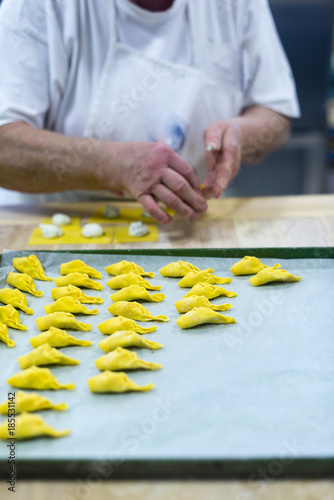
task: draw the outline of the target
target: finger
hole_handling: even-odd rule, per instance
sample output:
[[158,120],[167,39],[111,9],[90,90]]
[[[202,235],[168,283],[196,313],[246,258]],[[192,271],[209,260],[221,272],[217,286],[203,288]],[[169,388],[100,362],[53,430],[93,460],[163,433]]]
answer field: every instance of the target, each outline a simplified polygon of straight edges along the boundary
[[153,194],[160,200],[168,207],[171,208],[185,219],[193,220],[198,217],[198,213],[193,210],[190,206],[185,203],[174,193],[168,188],[162,184],[156,184],[152,189]]
[[204,199],[203,196],[196,191],[192,189],[186,179],[176,172],[168,168],[163,174],[161,178],[162,183],[167,187],[180,198],[186,202],[189,206],[199,213],[204,213],[207,209],[207,204]]
[[168,163],[169,167],[178,172],[181,176],[185,178],[193,189],[200,191],[200,182],[194,171],[192,167],[176,153],[173,151],[171,151],[170,158],[168,159]]
[[162,224],[167,224],[171,222],[171,217],[162,210],[152,196],[148,194],[142,194],[144,195],[140,195],[137,199],[143,206],[146,211],[158,222]]
[[214,122],[208,126],[204,133],[204,147],[207,152],[213,152],[220,151],[222,147],[222,137],[224,128],[221,122]]
[[226,188],[229,182],[235,177],[240,165],[240,149],[237,138],[231,129],[227,129],[223,137],[222,152],[217,159],[216,163],[204,182],[203,194],[207,196],[214,196],[218,198]]

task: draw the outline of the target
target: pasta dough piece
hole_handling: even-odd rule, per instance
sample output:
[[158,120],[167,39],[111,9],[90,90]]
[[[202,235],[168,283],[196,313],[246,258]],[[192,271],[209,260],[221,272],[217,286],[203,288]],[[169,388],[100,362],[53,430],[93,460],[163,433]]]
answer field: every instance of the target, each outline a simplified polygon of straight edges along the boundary
[[253,286],[259,286],[265,284],[269,282],[281,281],[286,282],[297,282],[301,280],[301,276],[298,277],[282,269],[267,267],[251,278],[249,280]]
[[24,331],[28,329],[27,326],[21,324],[19,313],[16,310],[11,304],[4,306],[0,306],[0,321],[9,327],[20,330]]
[[153,316],[144,306],[139,303],[135,302],[120,301],[111,305],[108,309],[110,313],[116,316],[122,315],[122,316],[139,321],[157,321],[168,322],[169,318],[165,315]]
[[42,368],[33,366],[29,368],[24,370],[12,376],[7,380],[7,383],[14,387],[24,389],[49,390],[55,390],[62,389],[73,390],[76,386],[73,384],[61,384],[48,368]]
[[49,330],[31,338],[30,343],[32,347],[36,348],[44,344],[48,344],[52,347],[82,346],[89,346],[94,343],[90,341],[80,340],[70,335],[64,330],[58,328],[52,327]]
[[[253,256],[245,256],[245,257],[233,265],[230,270],[235,276],[242,275],[256,274],[262,270],[268,267],[262,263],[259,259]],[[280,264],[275,264],[274,268],[281,268]]]
[[175,303],[176,310],[180,313],[185,313],[193,309],[193,308],[206,307],[212,310],[217,311],[225,311],[234,307],[228,303],[220,305],[215,305],[210,302],[204,295],[198,296],[194,295],[194,296],[187,297],[180,300]]
[[7,325],[4,324],[0,322],[0,342],[1,342],[5,343],[8,347],[13,348],[15,345],[15,341],[11,340],[9,337]]
[[157,330],[156,326],[146,328],[142,327],[132,320],[133,319],[126,318],[122,316],[117,316],[119,317],[114,317],[107,320],[101,323],[97,326],[101,333],[105,335],[111,335],[117,331],[126,330],[130,330],[140,334],[149,333],[153,332]]
[[[21,391],[15,392],[15,404],[14,408],[15,410],[15,414],[19,414],[23,412],[33,412],[50,409],[58,411],[63,411],[68,408],[67,404],[63,403],[58,404],[54,404],[47,398],[36,393],[28,393]],[[0,414],[8,415],[8,400],[0,405]]]
[[154,350],[159,349],[163,347],[163,345],[156,342],[150,341],[138,334],[132,331],[118,331],[99,342],[98,346],[106,353],[110,352],[114,350],[118,347],[145,347]]
[[81,260],[73,260],[71,261],[66,263],[62,263],[60,267],[60,274],[63,275],[67,275],[76,272],[84,274],[87,274],[90,278],[101,279],[102,276],[101,273],[92,267],[91,267]]
[[92,331],[92,325],[83,323],[77,321],[73,314],[65,312],[55,312],[42,317],[36,318],[36,322],[37,326],[40,331],[48,330],[52,327],[62,328],[66,329],[66,328],[75,330],[86,331]]
[[154,384],[149,384],[145,386],[139,386],[128,377],[125,373],[121,372],[117,373],[110,371],[104,371],[104,372],[92,378],[88,379],[88,384],[91,392],[96,393],[106,393],[110,392],[115,393],[120,393],[132,391],[147,391],[151,390],[154,386]]
[[[14,437],[18,440],[30,439],[45,436],[55,437],[56,438],[65,436],[71,433],[69,429],[59,431],[48,425],[40,415],[32,415],[28,413],[23,413],[16,418],[15,425]],[[8,422],[6,421],[0,425],[0,439],[12,440],[13,436],[10,434],[11,430],[8,426]]]
[[178,285],[182,288],[190,288],[194,286],[194,285],[198,283],[221,284],[226,284],[231,282],[233,280],[230,278],[221,278],[210,273],[205,270],[198,272],[190,272],[179,281]]
[[0,302],[7,304],[11,304],[12,306],[20,309],[27,314],[31,315],[33,314],[33,310],[27,306],[27,299],[25,295],[20,290],[16,289],[6,288],[2,288],[4,289],[0,289]]
[[93,304],[100,304],[104,303],[103,298],[99,297],[90,297],[84,294],[84,292],[79,288],[71,284],[67,286],[55,288],[51,290],[51,295],[54,300],[58,300],[59,298],[66,297],[72,297],[78,300],[82,303]]
[[185,314],[179,318],[176,322],[181,329],[187,329],[205,323],[223,324],[227,324],[236,323],[235,319],[231,317],[220,314],[206,307],[201,307],[199,308],[195,308]]
[[110,298],[113,302],[124,301],[142,300],[156,303],[161,302],[165,299],[165,295],[163,293],[151,294],[144,288],[138,285],[131,285],[111,295]]
[[30,276],[25,273],[18,273],[10,272],[7,277],[7,283],[15,288],[19,289],[19,290],[27,292],[37,297],[41,297],[44,293],[41,291],[37,291],[33,280]]
[[35,255],[30,255],[29,257],[13,258],[13,266],[18,272],[25,273],[34,279],[45,281],[53,281],[52,277],[46,277],[42,264],[39,260]]
[[141,267],[133,262],[125,261],[127,260],[123,260],[119,262],[111,265],[105,268],[106,272],[111,275],[115,275],[126,274],[132,272],[136,274],[153,278],[156,276],[153,272],[145,272],[142,267]]
[[[176,262],[171,263],[165,266],[159,270],[160,274],[165,277],[183,277],[190,272],[200,272],[201,270],[197,267],[187,262],[181,260]],[[214,269],[209,268],[204,271],[214,273]]]
[[121,289],[127,287],[131,285],[138,285],[146,289],[156,291],[160,290],[162,286],[156,285],[158,286],[153,286],[146,280],[139,275],[132,272],[128,274],[123,274],[116,276],[112,278],[107,282],[107,286],[108,286],[112,289]]
[[47,344],[44,344],[24,355],[18,358],[18,363],[23,370],[32,366],[40,366],[52,364],[63,365],[76,365],[80,363],[80,361],[71,358],[65,355],[61,352]]
[[93,309],[91,310],[87,308],[78,300],[72,297],[68,296],[69,297],[64,297],[60,298],[53,303],[49,305],[44,306],[44,309],[47,314],[55,312],[66,312],[83,314],[90,315],[98,315],[98,309]]
[[117,347],[116,349],[101,357],[96,360],[95,364],[98,369],[102,371],[107,370],[117,371],[122,370],[134,370],[138,369],[153,370],[162,369],[162,364],[150,362],[139,359],[137,353],[128,350],[121,347]]
[[203,295],[209,299],[209,300],[221,296],[226,296],[230,298],[238,295],[234,292],[228,291],[221,287],[209,284],[208,283],[204,284],[198,283],[183,297],[186,298],[195,295],[199,296]]
[[71,273],[65,276],[59,277],[54,280],[57,287],[62,287],[70,285],[75,285],[75,286],[87,288],[101,291],[103,289],[103,285],[89,278],[88,274],[84,274],[76,272],[75,273]]

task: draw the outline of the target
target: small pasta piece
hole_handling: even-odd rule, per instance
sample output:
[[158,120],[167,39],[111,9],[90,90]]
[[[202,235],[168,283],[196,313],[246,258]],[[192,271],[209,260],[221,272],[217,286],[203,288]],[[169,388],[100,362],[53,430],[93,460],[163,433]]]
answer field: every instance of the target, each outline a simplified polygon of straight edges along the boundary
[[163,347],[163,345],[159,343],[150,341],[139,334],[132,331],[118,331],[99,342],[98,346],[106,353],[108,353],[114,350],[118,347],[144,347],[153,350],[159,349]]
[[71,284],[67,286],[55,288],[51,290],[51,295],[54,300],[57,300],[63,297],[67,297],[69,296],[75,299],[80,301],[81,303],[94,304],[100,304],[104,303],[103,298],[99,297],[92,297],[88,296],[79,288]]
[[97,279],[101,279],[102,276],[101,273],[92,267],[91,267],[81,260],[73,260],[71,261],[66,263],[62,263],[60,267],[60,274],[63,275],[67,275],[69,274],[78,272],[79,273],[86,274],[91,278]]
[[48,344],[43,344],[24,355],[18,358],[18,362],[22,370],[33,366],[40,366],[52,364],[61,365],[77,365],[81,361],[70,358],[57,349],[52,347]]
[[56,278],[54,280],[57,287],[62,287],[70,285],[74,285],[74,286],[97,290],[101,291],[103,288],[102,284],[93,280],[89,278],[88,274],[84,274],[75,272]]
[[35,322],[39,330],[42,331],[48,330],[52,327],[63,329],[70,329],[84,331],[92,331],[92,325],[80,322],[77,321],[73,314],[64,312],[55,312],[42,317],[36,318]]
[[108,309],[110,313],[116,316],[122,315],[122,316],[139,321],[157,321],[168,322],[169,318],[164,315],[154,316],[142,305],[136,302],[119,301],[111,305]]
[[113,302],[124,301],[142,300],[150,302],[157,302],[155,303],[161,302],[165,299],[165,295],[163,293],[151,294],[144,288],[138,285],[131,285],[116,292],[109,297]]
[[73,314],[78,314],[95,315],[99,313],[98,309],[91,310],[87,308],[78,300],[72,297],[68,296],[69,297],[63,297],[57,300],[53,303],[49,305],[44,306],[44,311],[48,314],[55,312],[69,312]]
[[43,268],[42,264],[38,258],[34,255],[30,255],[28,258],[27,256],[18,258],[13,258],[13,267],[21,273],[25,273],[34,279],[45,281],[53,281],[52,277],[47,277]]
[[181,329],[186,329],[191,328],[198,325],[206,323],[223,324],[227,324],[236,323],[235,319],[231,317],[220,314],[208,308],[204,307],[195,308],[185,314],[179,318],[176,322]]
[[100,371],[107,370],[117,371],[122,370],[135,370],[139,369],[150,370],[154,370],[161,369],[162,365],[158,363],[155,363],[142,360],[138,357],[137,353],[128,350],[121,347],[117,347],[116,349],[101,357],[96,360],[95,363],[96,366]]
[[[17,417],[15,423],[14,437],[18,440],[22,440],[36,438],[46,436],[57,438],[66,436],[71,433],[69,429],[59,431],[48,425],[40,415],[32,415],[28,413],[23,413]],[[0,439],[7,440],[12,440],[13,438],[12,432],[8,425],[7,421],[6,421],[0,425]]]
[[104,372],[92,378],[88,379],[88,384],[91,392],[96,393],[120,393],[132,391],[138,391],[142,392],[151,390],[154,386],[154,384],[149,384],[145,386],[139,386],[128,377],[125,373],[121,372],[104,371]]
[[10,377],[7,381],[12,387],[16,387],[22,389],[49,390],[57,390],[62,389],[73,390],[76,386],[73,384],[61,384],[48,368],[43,368],[32,366]]
[[25,273],[18,273],[10,272],[7,277],[7,284],[8,284],[22,291],[27,292],[37,297],[41,297],[44,292],[36,290],[36,286],[32,277]]
[[120,262],[107,266],[105,269],[108,274],[113,275],[127,274],[131,272],[138,274],[142,276],[145,276],[153,278],[156,276],[153,272],[145,272],[144,269],[135,263],[124,260],[120,261]]
[[52,327],[49,330],[31,338],[30,341],[32,347],[36,348],[44,344],[48,344],[52,347],[82,346],[89,346],[94,343],[90,341],[80,340],[75,337],[70,335],[64,330],[58,328]]
[[[56,404],[52,403],[49,399],[36,393],[29,393],[22,391],[18,391],[15,393],[14,406],[15,414],[19,414],[23,412],[33,412],[45,410],[49,410],[64,411],[68,408],[67,404],[63,403]],[[8,400],[1,404],[0,405],[0,414],[8,415]]]
[[106,335],[110,335],[118,331],[122,331],[129,330],[133,331],[137,333],[144,334],[153,332],[157,330],[156,326],[146,328],[139,325],[133,320],[129,318],[126,318],[122,316],[118,316],[109,319],[97,325],[98,328],[102,334]]

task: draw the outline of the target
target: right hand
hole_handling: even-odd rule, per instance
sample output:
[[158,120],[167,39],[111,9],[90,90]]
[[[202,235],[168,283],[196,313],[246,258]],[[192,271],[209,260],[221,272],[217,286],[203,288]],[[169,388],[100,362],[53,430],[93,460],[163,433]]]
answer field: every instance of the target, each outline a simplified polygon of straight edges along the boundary
[[118,143],[119,148],[116,154],[118,185],[123,189],[129,192],[134,198],[140,202],[148,213],[160,223],[165,224],[171,222],[171,217],[163,211],[157,202],[159,200],[184,218],[190,220],[196,219],[199,215],[207,210],[207,204],[200,191],[200,183],[192,168],[171,148],[163,143],[136,142],[138,143]]

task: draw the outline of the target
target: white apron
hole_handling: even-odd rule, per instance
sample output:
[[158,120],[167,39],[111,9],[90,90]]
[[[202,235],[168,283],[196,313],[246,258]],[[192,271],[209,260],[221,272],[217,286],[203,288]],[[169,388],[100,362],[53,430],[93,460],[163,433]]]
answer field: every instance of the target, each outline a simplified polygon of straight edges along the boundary
[[230,33],[222,33],[222,24],[212,2],[187,1],[191,39],[193,65],[189,67],[148,57],[143,53],[117,41],[116,10],[114,2],[109,2],[110,24],[110,43],[98,90],[84,132],[84,136],[113,141],[127,142],[132,141],[152,141],[163,140],[182,156],[194,169],[201,180],[206,176],[205,154],[203,142],[203,134],[208,125],[216,120],[227,119],[240,113],[242,94],[247,85],[248,73],[245,52],[234,43],[226,43],[226,40],[236,41],[236,36],[230,24]]

